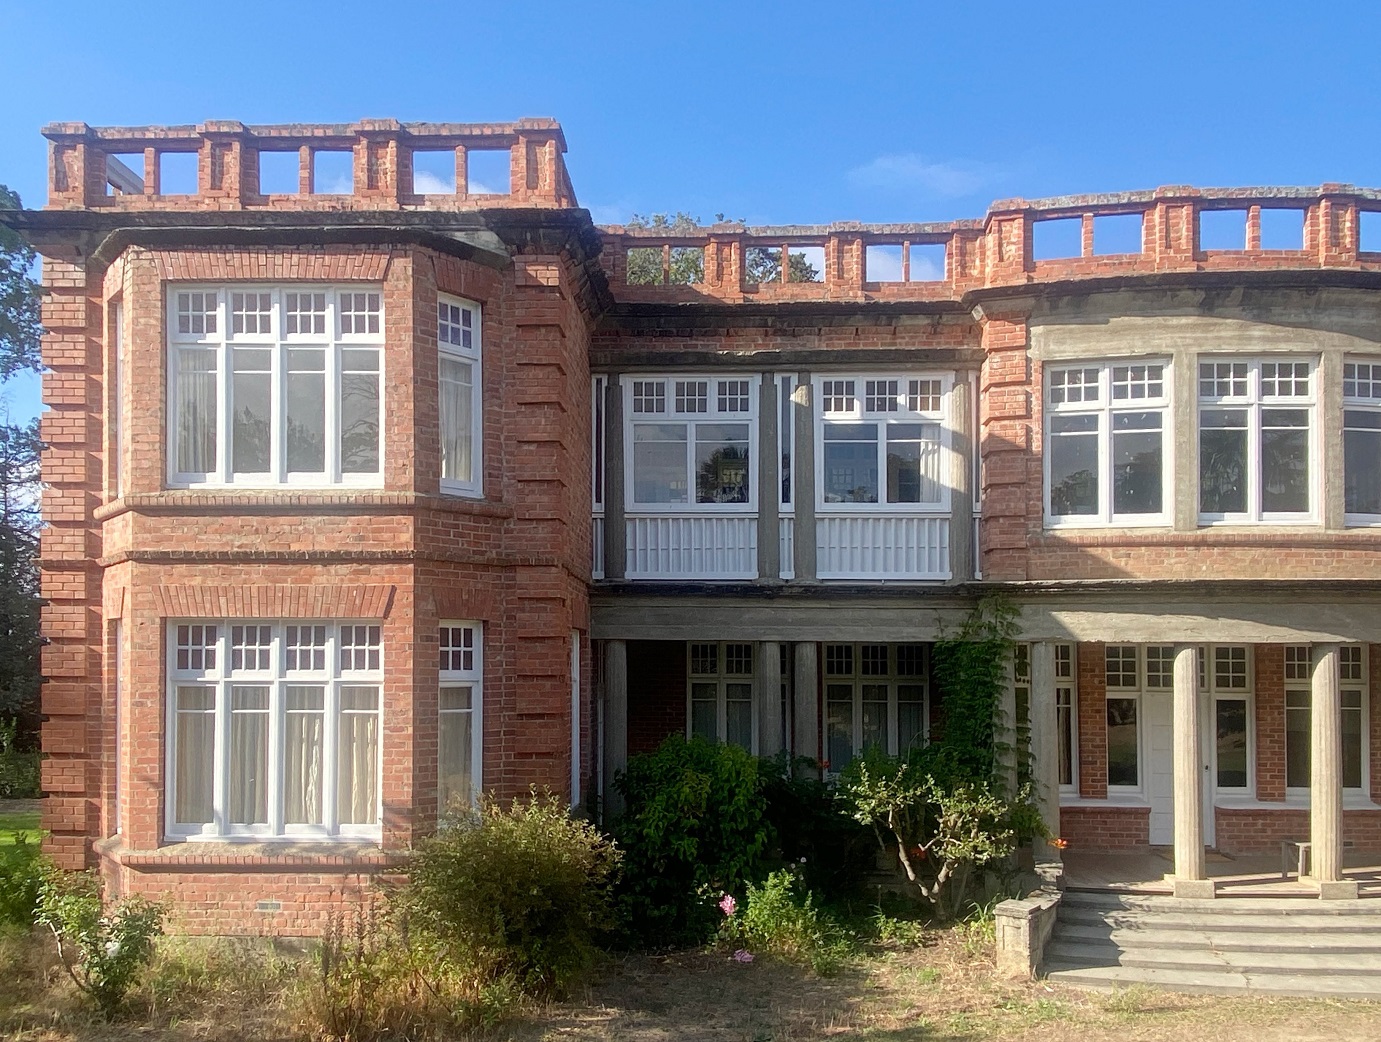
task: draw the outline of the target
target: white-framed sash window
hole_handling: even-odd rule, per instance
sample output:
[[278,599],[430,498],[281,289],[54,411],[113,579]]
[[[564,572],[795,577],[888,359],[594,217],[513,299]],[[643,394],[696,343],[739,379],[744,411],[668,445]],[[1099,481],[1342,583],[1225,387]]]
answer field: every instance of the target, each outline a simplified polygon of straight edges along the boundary
[[[1057,642],[1054,646],[1055,690],[1059,792],[1066,795],[1078,795],[1078,728],[1077,675],[1075,667],[1075,645]],[[1014,647],[1013,674],[1017,720],[1015,729],[1019,756],[1019,776],[1025,779],[1029,774],[1029,763],[1023,762],[1031,757],[1031,699],[1030,644],[1020,643]]]
[[866,749],[874,746],[890,756],[903,756],[928,742],[930,647],[924,644],[828,644],[824,645],[825,749],[829,772],[837,773]]
[[438,807],[441,815],[474,805],[482,788],[483,730],[482,726],[483,682],[482,624],[474,621],[442,621],[439,626]]
[[1315,363],[1311,359],[1283,358],[1279,359],[1203,359],[1198,364],[1199,509],[1201,523],[1308,522],[1317,519],[1318,437],[1316,416]]
[[168,480],[173,487],[378,486],[382,477],[383,452],[381,435],[384,322],[382,293],[378,287],[236,284],[168,288]]
[[1352,525],[1381,525],[1381,360],[1349,360],[1343,364],[1343,405],[1344,491],[1346,522]]
[[1150,360],[1048,367],[1044,376],[1046,434],[1045,469],[1045,513],[1049,525],[1087,525],[1110,524],[1160,525],[1169,524],[1171,471],[1168,451],[1170,366],[1165,360]]
[[758,491],[755,477],[758,383],[757,375],[663,375],[635,375],[622,381],[625,397],[625,458],[627,462],[627,508],[629,512],[711,512],[750,513],[756,509]]
[[437,327],[439,402],[438,421],[441,467],[440,489],[444,493],[478,496],[482,491],[483,398],[482,393],[482,349],[481,308],[478,303],[439,293],[437,307]]
[[756,648],[754,644],[746,642],[693,642],[688,645],[687,734],[692,737],[699,736],[713,742],[737,745],[750,752],[756,752],[757,744],[754,704]]
[[[1339,767],[1345,793],[1363,795],[1370,791],[1369,741],[1369,675],[1368,648],[1362,645],[1343,645],[1339,650],[1339,683],[1341,707],[1341,759]],[[1285,646],[1285,729],[1286,791],[1289,796],[1306,797],[1311,786],[1312,682],[1312,650],[1309,645]]]
[[336,622],[241,620],[171,622],[168,627],[168,738],[167,833],[174,837],[250,837],[262,839],[317,837],[380,837],[381,777],[380,747],[383,667],[380,625],[376,622]]
[[826,374],[815,378],[815,393],[819,406],[816,436],[817,505],[826,512],[850,512],[865,504],[880,512],[943,512],[949,508],[950,491],[944,467],[950,440],[944,414],[953,378],[948,374]]

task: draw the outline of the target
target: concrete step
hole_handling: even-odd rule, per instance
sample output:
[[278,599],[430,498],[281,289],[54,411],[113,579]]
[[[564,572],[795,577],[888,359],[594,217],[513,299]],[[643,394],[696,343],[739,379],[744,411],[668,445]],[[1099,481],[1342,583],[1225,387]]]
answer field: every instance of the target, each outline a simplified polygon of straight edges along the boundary
[[1105,909],[1066,906],[1062,903],[1058,912],[1058,923],[1063,926],[1089,926],[1132,930],[1149,929],[1168,931],[1243,933],[1268,933],[1305,932],[1342,935],[1360,933],[1364,934],[1381,932],[1381,920],[1371,915],[1316,914],[1291,912],[1242,914],[1234,912],[1200,912],[1179,909],[1171,910]]
[[1282,996],[1381,999],[1381,978],[1370,976],[1299,975],[1288,973],[1247,973],[1223,969],[1210,972],[1156,967],[1120,966],[1084,967],[1051,962],[1046,975],[1049,980],[1079,987],[1107,990],[1143,984],[1189,993],[1228,994],[1261,994]]
[[1120,909],[1129,911],[1184,912],[1254,916],[1261,915],[1360,916],[1381,918],[1381,900],[1365,899],[1338,901],[1324,901],[1309,895],[1262,898],[1239,898],[1223,897],[1206,900],[1185,899],[1159,895],[1125,894],[1103,890],[1085,891],[1071,889],[1063,892],[1061,909]]
[[1085,925],[1058,921],[1051,941],[1094,948],[1200,950],[1243,952],[1366,954],[1381,954],[1381,930],[1372,928],[1343,931],[1308,931],[1289,929],[1279,931],[1223,929],[1217,922],[1205,929],[1162,929],[1154,922],[1133,928],[1114,928],[1102,923]]
[[1374,980],[1381,989],[1381,953],[1287,952],[1262,952],[1216,951],[1209,949],[1160,949],[1142,948],[1120,949],[1110,945],[1100,946],[1053,940],[1046,948],[1047,965],[1090,968],[1133,967],[1211,974],[1222,974],[1354,977],[1361,976]]

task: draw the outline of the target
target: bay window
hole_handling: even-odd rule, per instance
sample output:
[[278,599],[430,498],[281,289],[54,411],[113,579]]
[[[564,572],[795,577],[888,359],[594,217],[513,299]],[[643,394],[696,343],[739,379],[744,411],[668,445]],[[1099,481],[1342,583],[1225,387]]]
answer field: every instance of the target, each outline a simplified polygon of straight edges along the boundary
[[443,621],[439,628],[438,808],[441,814],[466,809],[474,804],[482,786],[482,683],[483,673],[481,627],[478,622]]
[[381,475],[381,380],[383,332],[382,295],[376,288],[361,290],[310,286],[258,287],[234,286],[179,289],[169,292],[169,481],[182,486],[378,485]]
[[1199,363],[1199,508],[1205,522],[1302,521],[1311,519],[1315,511],[1311,460],[1314,454],[1315,424],[1313,362],[1301,360],[1218,360]]
[[830,771],[836,773],[871,746],[891,756],[903,756],[926,743],[928,734],[929,646],[918,644],[825,644],[824,649],[825,747]]
[[379,624],[231,621],[173,623],[168,630],[170,724],[167,829],[172,836],[322,837],[351,836],[378,838],[380,816],[380,721],[383,667]]
[[712,742],[734,744],[750,752],[755,751],[753,706],[755,649],[753,643],[691,643],[688,647],[688,695],[687,728],[690,737],[700,736]]
[[440,394],[438,420],[441,466],[440,488],[444,492],[477,495],[481,492],[482,427],[481,334],[480,306],[473,302],[441,294],[437,307],[438,376]]
[[675,506],[693,511],[721,508],[747,510],[757,503],[752,471],[756,430],[757,377],[723,377],[641,377],[627,382],[629,510]]
[[1168,364],[1159,361],[1051,368],[1045,374],[1046,428],[1046,517],[1051,524],[1167,524],[1168,505],[1165,430],[1168,426]]
[[870,504],[940,508],[948,503],[948,488],[941,474],[943,442],[943,410],[947,379],[905,376],[830,376],[817,380],[817,396],[821,404],[818,456],[820,500],[822,505]]
[[1343,395],[1344,404],[1343,425],[1345,508],[1348,522],[1359,524],[1381,524],[1381,362],[1348,362],[1343,365],[1344,378]]

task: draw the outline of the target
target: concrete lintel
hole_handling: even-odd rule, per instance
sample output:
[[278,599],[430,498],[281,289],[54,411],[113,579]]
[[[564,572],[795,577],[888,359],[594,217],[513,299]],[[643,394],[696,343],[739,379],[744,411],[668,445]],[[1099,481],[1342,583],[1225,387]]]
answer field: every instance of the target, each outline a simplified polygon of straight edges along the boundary
[[1196,900],[1207,900],[1216,898],[1216,882],[1211,879],[1187,879],[1175,878],[1173,882],[1173,897],[1178,898]]

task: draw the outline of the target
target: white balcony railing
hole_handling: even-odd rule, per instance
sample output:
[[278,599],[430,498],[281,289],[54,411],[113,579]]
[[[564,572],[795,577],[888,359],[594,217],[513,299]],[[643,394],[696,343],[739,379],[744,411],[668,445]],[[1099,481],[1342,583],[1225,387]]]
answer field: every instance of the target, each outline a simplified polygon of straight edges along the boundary
[[949,557],[949,518],[933,516],[852,516],[822,515],[817,517],[817,574],[820,579],[866,579],[945,580],[951,576]]
[[626,522],[627,550],[625,575],[629,579],[751,579],[757,576],[757,516],[660,515],[627,517]]

